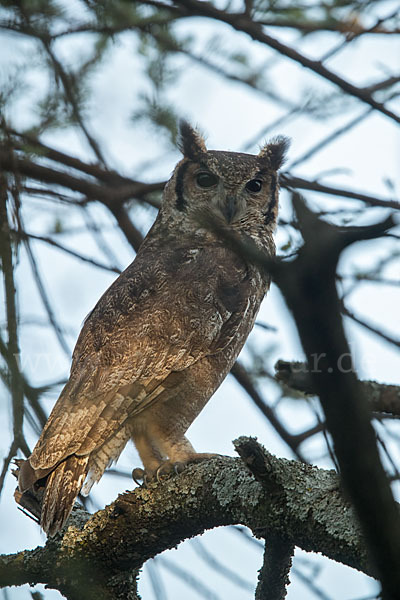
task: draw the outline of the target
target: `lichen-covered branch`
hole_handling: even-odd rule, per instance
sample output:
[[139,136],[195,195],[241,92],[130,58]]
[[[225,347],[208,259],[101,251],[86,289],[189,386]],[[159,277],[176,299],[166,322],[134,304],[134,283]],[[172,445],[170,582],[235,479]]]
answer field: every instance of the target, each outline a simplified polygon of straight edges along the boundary
[[310,551],[319,552],[330,558],[373,575],[373,570],[368,561],[361,534],[352,509],[341,493],[336,473],[294,461],[279,459],[267,452],[251,438],[241,438],[234,443],[242,459],[219,457],[188,468],[180,475],[159,483],[122,494],[110,505],[90,518],[83,510],[75,510],[64,533],[49,539],[45,547],[0,558],[0,586],[42,582],[58,589],[69,598],[75,598],[82,582],[95,584],[97,598],[113,598],[109,582],[130,580],[146,560],[186,539],[218,526],[237,524],[247,525],[256,535],[267,538],[271,536],[282,538],[288,543]]
[[289,575],[292,564],[292,559],[295,548],[293,544],[280,537],[269,535],[265,543],[264,560],[263,565],[259,573],[258,584],[257,586],[255,600],[282,600],[286,597],[287,587],[290,582]]

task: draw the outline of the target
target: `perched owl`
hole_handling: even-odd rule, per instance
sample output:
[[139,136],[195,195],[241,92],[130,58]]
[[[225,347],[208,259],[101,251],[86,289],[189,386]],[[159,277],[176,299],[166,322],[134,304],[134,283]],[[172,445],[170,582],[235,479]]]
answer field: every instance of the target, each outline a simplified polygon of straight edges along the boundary
[[182,465],[211,456],[197,453],[184,434],[230,370],[253,326],[261,302],[269,286],[269,277],[234,249],[212,228],[205,225],[205,218],[227,228],[242,240],[251,239],[260,250],[272,256],[275,250],[273,238],[278,206],[277,172],[283,161],[288,141],[279,137],[263,147],[258,155],[209,150],[199,133],[184,121],[181,125],[181,148],[184,158],[179,162],[165,188],[161,208],[154,224],[142,244],[135,259],[102,296],[86,320],[74,350],[70,377],[51,413],[32,455],[19,466],[19,492],[42,489],[41,527],[51,536],[64,524],[80,491],[86,495],[95,481],[99,480],[107,466],[117,459],[129,440],[133,440],[144,466],[143,477],[148,481],[177,464]]

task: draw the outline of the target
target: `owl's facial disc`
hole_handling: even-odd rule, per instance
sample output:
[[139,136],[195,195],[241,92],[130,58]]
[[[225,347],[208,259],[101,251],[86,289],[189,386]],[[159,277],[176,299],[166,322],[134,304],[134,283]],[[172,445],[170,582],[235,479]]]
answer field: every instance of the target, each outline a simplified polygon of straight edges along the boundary
[[[179,165],[175,177],[175,195],[170,197],[174,208],[180,213],[184,223],[201,222],[201,214],[207,219],[211,216],[228,224],[239,228],[262,220],[270,199],[271,169],[265,161],[251,155],[214,151],[210,151],[197,160],[185,158]],[[238,164],[238,155],[240,159]]]
[[202,201],[215,212],[217,216],[222,217],[229,225],[241,218],[246,211],[247,202],[250,197],[255,198],[262,191],[264,183],[263,179],[259,177],[248,180],[246,183],[240,182],[233,187],[225,184],[223,175],[212,172],[206,165],[202,165],[201,168],[192,172],[192,180],[200,194]]

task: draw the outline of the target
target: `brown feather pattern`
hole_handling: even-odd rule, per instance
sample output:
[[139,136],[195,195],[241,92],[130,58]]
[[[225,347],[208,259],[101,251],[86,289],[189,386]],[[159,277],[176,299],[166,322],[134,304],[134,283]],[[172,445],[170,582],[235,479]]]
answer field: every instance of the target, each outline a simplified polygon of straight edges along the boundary
[[67,519],[72,509],[73,505],[85,479],[89,456],[79,457],[72,455],[65,460],[52,471],[47,480],[45,492],[43,500],[41,516],[41,526],[46,533],[53,535],[60,529]]
[[[33,487],[36,481],[45,485],[41,525],[51,536],[63,526],[87,476],[83,492],[88,493],[93,483],[99,480],[109,464],[117,459],[129,439],[133,439],[149,479],[165,461],[186,463],[199,457],[185,436],[185,432],[228,373],[252,328],[261,302],[269,286],[268,276],[228,247],[220,237],[202,225],[202,215],[214,218],[237,235],[252,239],[259,248],[271,256],[275,250],[272,236],[277,214],[276,168],[282,161],[287,142],[279,139],[264,147],[258,156],[228,152],[208,151],[201,136],[186,123],[182,130],[182,147],[185,154],[165,188],[161,210],[135,259],[102,296],[84,323],[74,351],[70,377],[51,413],[32,455],[21,465],[19,480],[20,492]],[[201,187],[198,172],[213,174],[213,186]],[[246,184],[255,178],[263,183],[259,193]],[[181,202],[177,209],[176,181],[179,171]],[[270,219],[266,224],[265,213],[270,210]]]

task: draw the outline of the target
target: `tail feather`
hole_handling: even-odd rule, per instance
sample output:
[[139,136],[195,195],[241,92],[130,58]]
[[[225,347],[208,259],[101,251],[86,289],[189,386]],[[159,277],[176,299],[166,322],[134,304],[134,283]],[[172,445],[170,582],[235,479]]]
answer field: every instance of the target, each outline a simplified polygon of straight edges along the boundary
[[97,450],[90,455],[90,469],[88,469],[87,477],[82,489],[81,492],[84,496],[88,495],[94,483],[97,483],[101,478],[106,468],[108,468],[113,462],[117,461],[121,453],[130,437],[130,432],[127,427],[122,427]]
[[41,515],[41,526],[46,533],[51,536],[60,530],[68,518],[85,479],[88,469],[89,456],[81,456],[71,455],[57,466],[50,474],[46,482],[46,487],[43,500]]

